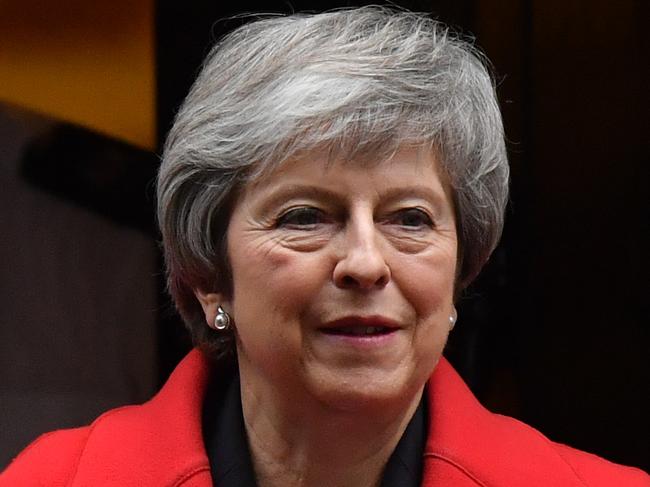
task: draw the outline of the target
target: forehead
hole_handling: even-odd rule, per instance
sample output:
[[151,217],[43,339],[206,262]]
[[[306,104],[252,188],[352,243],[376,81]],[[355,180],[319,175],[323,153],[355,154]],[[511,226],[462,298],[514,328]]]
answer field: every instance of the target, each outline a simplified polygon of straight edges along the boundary
[[443,184],[447,184],[449,179],[443,166],[440,162],[440,157],[435,149],[427,145],[408,146],[404,145],[387,150],[381,149],[377,151],[357,152],[351,152],[343,148],[337,147],[318,148],[302,151],[284,160],[274,164],[261,164],[248,180],[247,186],[252,187],[266,184],[270,181],[292,176],[310,176],[317,174],[324,176],[341,176],[344,172],[387,173],[401,173],[406,174],[435,172]]
[[320,187],[336,192],[351,194],[369,191],[380,193],[408,187],[428,188],[444,199],[451,200],[451,187],[435,153],[416,147],[403,147],[384,159],[368,157],[353,159],[332,158],[328,151],[316,151],[305,153],[298,157],[294,157],[248,184],[244,189],[244,194],[266,194],[274,192],[280,188],[305,186]]

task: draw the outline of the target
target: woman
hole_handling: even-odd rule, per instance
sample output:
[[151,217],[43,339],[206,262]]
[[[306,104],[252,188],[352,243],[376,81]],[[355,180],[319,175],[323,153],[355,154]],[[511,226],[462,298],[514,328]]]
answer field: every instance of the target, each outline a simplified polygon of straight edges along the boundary
[[168,269],[170,292],[197,345],[151,402],[108,412],[89,427],[45,435],[18,457],[0,479],[0,485],[313,486],[549,486],[650,485],[645,474],[551,442],[530,427],[483,410],[441,354],[457,318],[453,298],[474,279],[494,248],[502,230],[508,175],[501,119],[490,78],[477,52],[432,20],[413,13],[370,7],[309,16],[298,15],[260,20],[237,29],[214,48],[179,113],[167,141],[158,181],[159,218]]

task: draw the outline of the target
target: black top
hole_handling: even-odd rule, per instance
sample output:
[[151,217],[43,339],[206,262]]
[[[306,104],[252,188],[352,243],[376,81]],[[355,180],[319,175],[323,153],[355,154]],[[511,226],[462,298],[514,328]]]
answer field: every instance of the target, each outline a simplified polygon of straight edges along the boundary
[[[246,434],[241,403],[239,375],[235,374],[230,381],[224,384],[214,383],[210,385],[204,405],[204,415],[203,420],[205,445],[212,473],[213,485],[217,487],[256,487],[254,471]],[[382,479],[381,487],[420,487],[422,476],[423,454],[426,436],[426,403],[424,395],[405,431],[388,461]]]

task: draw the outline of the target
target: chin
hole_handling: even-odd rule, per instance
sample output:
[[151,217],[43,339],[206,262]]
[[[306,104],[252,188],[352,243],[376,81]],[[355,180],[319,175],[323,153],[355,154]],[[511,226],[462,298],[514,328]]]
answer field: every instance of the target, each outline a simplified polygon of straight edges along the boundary
[[382,370],[360,370],[332,371],[319,377],[311,382],[311,394],[322,404],[330,409],[345,412],[360,412],[371,413],[375,411],[384,414],[388,413],[393,414],[398,411],[407,409],[420,394],[428,377],[417,377],[413,374],[387,373]]

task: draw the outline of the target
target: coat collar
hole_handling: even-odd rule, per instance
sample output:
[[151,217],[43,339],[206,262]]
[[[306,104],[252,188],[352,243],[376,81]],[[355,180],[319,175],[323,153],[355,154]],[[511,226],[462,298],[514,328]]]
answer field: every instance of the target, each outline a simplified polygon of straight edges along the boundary
[[[177,367],[159,393],[142,406],[129,406],[108,412],[93,423],[72,485],[99,485],[98,479],[103,476],[124,487],[147,485],[176,486],[185,485],[212,487],[209,466],[202,435],[202,408],[211,368],[207,358],[199,350],[192,350]],[[425,449],[424,486],[433,485],[445,478],[441,469],[455,468],[470,486],[525,485],[529,487],[576,484],[576,475],[546,439],[537,431],[513,419],[490,413],[481,406],[449,363],[443,357],[437,366],[428,386],[429,430]],[[543,478],[530,472],[544,472]]]
[[443,357],[437,366],[428,386],[428,395],[430,417],[428,437],[425,452],[424,478],[435,479],[438,475],[437,470],[446,464],[446,468],[451,465],[468,477],[468,485],[495,486],[525,485],[529,487],[546,487],[550,485],[561,485],[566,486],[583,485],[571,467],[560,455],[549,440],[536,430],[512,418],[489,412],[480,404],[451,365]]
[[147,485],[170,486],[190,485],[200,487],[211,487],[209,464],[205,451],[201,427],[202,405],[208,382],[210,366],[205,356],[199,350],[194,350],[181,361],[158,394],[141,406],[129,406],[110,411],[100,417],[92,424],[88,439],[79,463],[73,486],[104,485],[100,480],[104,476],[114,485],[133,487]]

